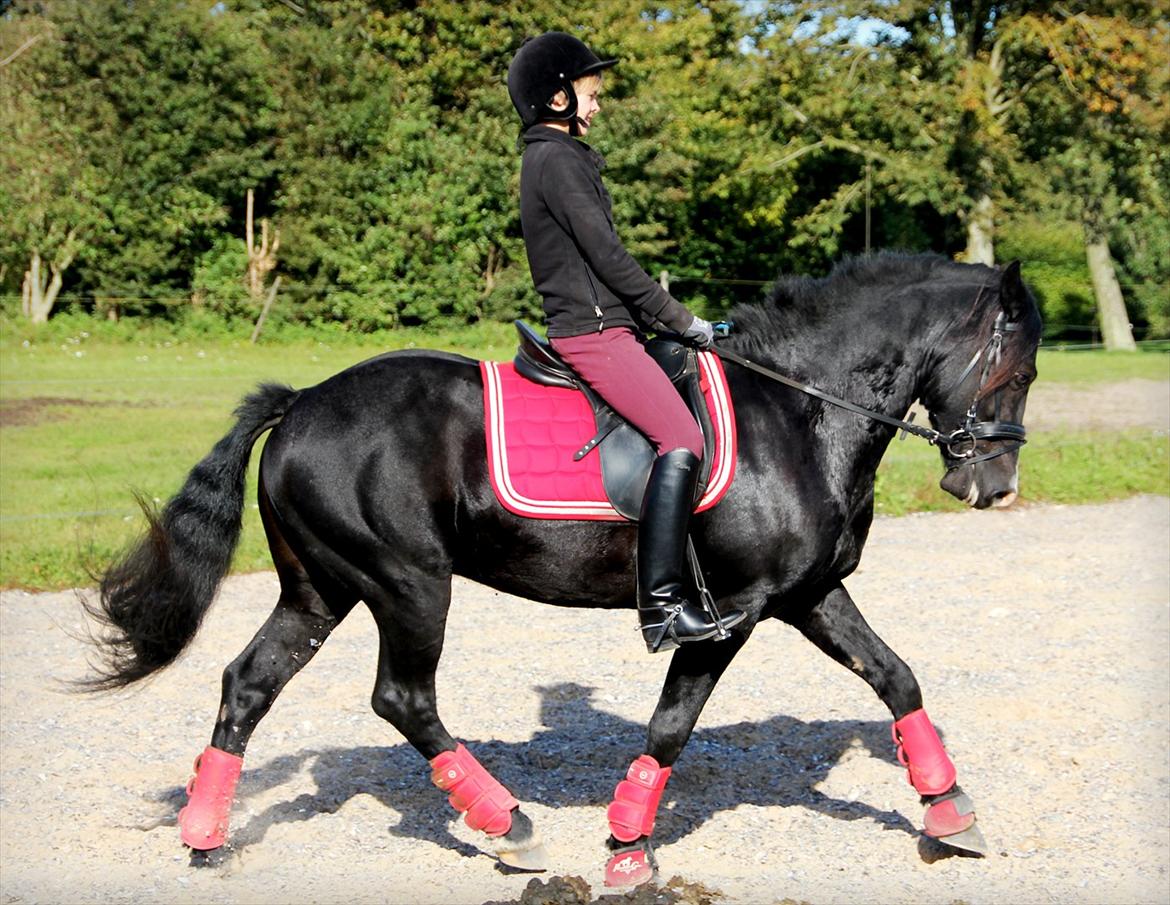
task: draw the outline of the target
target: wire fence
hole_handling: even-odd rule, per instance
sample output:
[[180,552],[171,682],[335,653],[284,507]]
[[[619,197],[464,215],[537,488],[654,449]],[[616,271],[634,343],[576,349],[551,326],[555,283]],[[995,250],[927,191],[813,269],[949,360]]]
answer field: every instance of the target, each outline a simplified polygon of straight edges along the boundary
[[[174,295],[105,295],[65,293],[58,296],[58,305],[86,305],[96,312],[140,307],[172,307],[195,304],[196,292],[192,290],[176,290]],[[1105,349],[1099,324],[1045,323],[1043,336],[1045,348],[1062,351]],[[763,289],[772,285],[774,280],[767,280],[682,273],[660,270],[658,281],[668,292],[673,285],[718,286]],[[327,299],[336,295],[352,296],[358,290],[343,287],[319,288],[304,286],[289,286],[280,288],[280,296],[307,299]],[[1149,336],[1150,327],[1143,324],[1130,324],[1135,340],[1139,345],[1147,346],[1170,343],[1170,339],[1161,339]],[[19,307],[21,295],[0,293],[0,306],[14,310]],[[258,302],[241,289],[236,301],[244,303]],[[230,300],[218,299],[221,303]]]

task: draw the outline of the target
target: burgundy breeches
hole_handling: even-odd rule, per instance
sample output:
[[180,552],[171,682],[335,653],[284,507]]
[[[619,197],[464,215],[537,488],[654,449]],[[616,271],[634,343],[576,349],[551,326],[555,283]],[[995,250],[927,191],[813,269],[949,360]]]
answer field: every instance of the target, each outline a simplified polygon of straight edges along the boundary
[[697,423],[680,395],[662,369],[649,355],[629,328],[617,327],[600,332],[568,337],[549,338],[553,349],[619,414],[644,434],[656,448],[658,455],[684,447],[702,458],[703,440]]

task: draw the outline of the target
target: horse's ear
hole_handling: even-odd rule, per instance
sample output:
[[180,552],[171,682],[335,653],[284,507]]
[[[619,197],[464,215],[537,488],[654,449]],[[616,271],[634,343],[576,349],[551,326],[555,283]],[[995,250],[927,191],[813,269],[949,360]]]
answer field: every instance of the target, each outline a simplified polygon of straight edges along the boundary
[[1012,261],[1003,268],[1000,286],[1000,299],[1009,320],[1014,321],[1020,319],[1026,309],[1027,299],[1027,292],[1024,286],[1021,274],[1021,263],[1018,259]]

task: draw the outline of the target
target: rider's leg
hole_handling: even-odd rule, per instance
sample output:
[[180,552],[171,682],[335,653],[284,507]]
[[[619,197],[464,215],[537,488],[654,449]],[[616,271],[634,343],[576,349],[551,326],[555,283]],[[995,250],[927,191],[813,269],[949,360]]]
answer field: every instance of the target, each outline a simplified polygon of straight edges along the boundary
[[659,452],[648,481],[641,512],[637,557],[637,600],[644,639],[650,652],[673,649],[683,642],[710,639],[743,619],[742,611],[724,613],[719,622],[686,596],[685,568],[687,531],[694,500],[702,451],[702,434],[677,390],[628,328],[616,328],[580,336],[551,339],[553,347],[616,412],[645,434]]

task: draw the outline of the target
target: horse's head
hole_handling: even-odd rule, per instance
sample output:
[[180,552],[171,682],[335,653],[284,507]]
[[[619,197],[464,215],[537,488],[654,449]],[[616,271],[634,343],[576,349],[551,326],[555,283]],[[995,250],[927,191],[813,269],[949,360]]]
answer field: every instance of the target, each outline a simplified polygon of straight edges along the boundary
[[922,397],[934,428],[952,439],[950,443],[939,445],[947,471],[939,486],[976,509],[1011,506],[1018,494],[1018,449],[1023,441],[1023,417],[1028,389],[1036,375],[1036,355],[1042,326],[1035,300],[1022,282],[1018,260],[989,276],[979,291],[973,311],[952,346],[944,341]]

